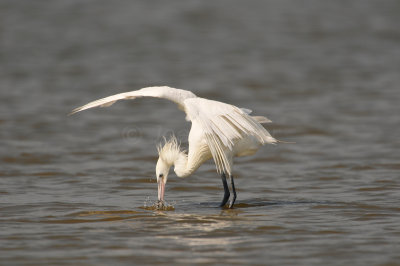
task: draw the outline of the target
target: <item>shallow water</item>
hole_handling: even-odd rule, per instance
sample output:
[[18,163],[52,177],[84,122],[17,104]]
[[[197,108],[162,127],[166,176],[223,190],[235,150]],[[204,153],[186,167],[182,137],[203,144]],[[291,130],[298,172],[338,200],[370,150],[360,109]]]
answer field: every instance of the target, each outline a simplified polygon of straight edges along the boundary
[[[258,1],[167,2],[157,1],[38,1],[24,2],[7,0],[0,3],[0,59],[2,70],[0,74],[0,225],[0,264],[9,265],[227,264],[248,265],[397,265],[400,260],[400,183],[399,179],[400,69],[399,3],[395,1]],[[265,126],[278,139],[296,143],[267,146],[252,157],[240,158],[235,162],[235,180],[238,196],[234,209],[218,208],[223,192],[221,181],[212,162],[205,163],[191,178],[179,179],[171,172],[166,189],[166,199],[172,207],[164,212],[152,207],[157,198],[157,187],[155,175],[156,147],[164,135],[176,134],[185,147],[190,124],[184,122],[184,115],[171,103],[154,99],[121,102],[107,109],[90,110],[68,117],[68,113],[74,108],[101,97],[150,85],[168,85],[191,90],[198,95],[252,109],[256,115],[265,115],[275,122]]]

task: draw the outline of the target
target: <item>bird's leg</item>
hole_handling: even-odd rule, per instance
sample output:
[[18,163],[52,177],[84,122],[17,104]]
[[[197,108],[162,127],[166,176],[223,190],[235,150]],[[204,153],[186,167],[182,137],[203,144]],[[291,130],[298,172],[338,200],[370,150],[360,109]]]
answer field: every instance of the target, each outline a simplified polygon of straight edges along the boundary
[[222,201],[220,205],[220,207],[223,207],[226,203],[228,200],[230,196],[230,194],[227,182],[225,173],[222,173],[221,178],[222,178],[222,182],[224,187],[224,196]]
[[236,196],[237,196],[235,188],[233,175],[230,175],[231,188],[233,193],[233,197],[230,202],[229,207],[229,208],[233,208],[234,202],[235,204]]

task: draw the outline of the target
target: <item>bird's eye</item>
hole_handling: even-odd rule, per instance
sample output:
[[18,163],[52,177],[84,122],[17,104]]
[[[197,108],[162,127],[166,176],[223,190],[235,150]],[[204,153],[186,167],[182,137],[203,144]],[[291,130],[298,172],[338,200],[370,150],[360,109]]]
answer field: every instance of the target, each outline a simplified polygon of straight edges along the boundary
[[163,174],[159,174],[159,177],[163,177]]

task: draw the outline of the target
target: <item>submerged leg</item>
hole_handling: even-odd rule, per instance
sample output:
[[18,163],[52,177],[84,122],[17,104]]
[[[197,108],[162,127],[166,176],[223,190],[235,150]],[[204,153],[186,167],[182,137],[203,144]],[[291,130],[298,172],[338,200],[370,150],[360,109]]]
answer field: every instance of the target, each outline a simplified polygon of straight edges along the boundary
[[224,196],[222,201],[220,205],[220,207],[223,207],[225,205],[229,198],[230,194],[227,182],[225,173],[222,173],[221,177],[224,189]]
[[236,196],[237,196],[235,188],[233,175],[230,175],[231,188],[233,193],[233,197],[230,202],[229,207],[229,208],[233,208],[234,202],[235,204]]

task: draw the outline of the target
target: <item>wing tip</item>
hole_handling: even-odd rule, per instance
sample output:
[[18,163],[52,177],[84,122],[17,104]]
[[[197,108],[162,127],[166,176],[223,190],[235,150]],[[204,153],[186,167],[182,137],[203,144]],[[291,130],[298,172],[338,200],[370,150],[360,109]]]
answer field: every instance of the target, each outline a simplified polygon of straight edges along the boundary
[[272,123],[272,120],[271,120],[264,116],[251,116],[255,121],[261,124]]
[[296,142],[291,142],[279,140],[276,140],[277,143],[290,144],[296,144]]
[[77,108],[76,108],[71,111],[71,112],[67,114],[67,116],[71,116],[75,114],[76,114],[76,113],[81,111],[81,107]]

